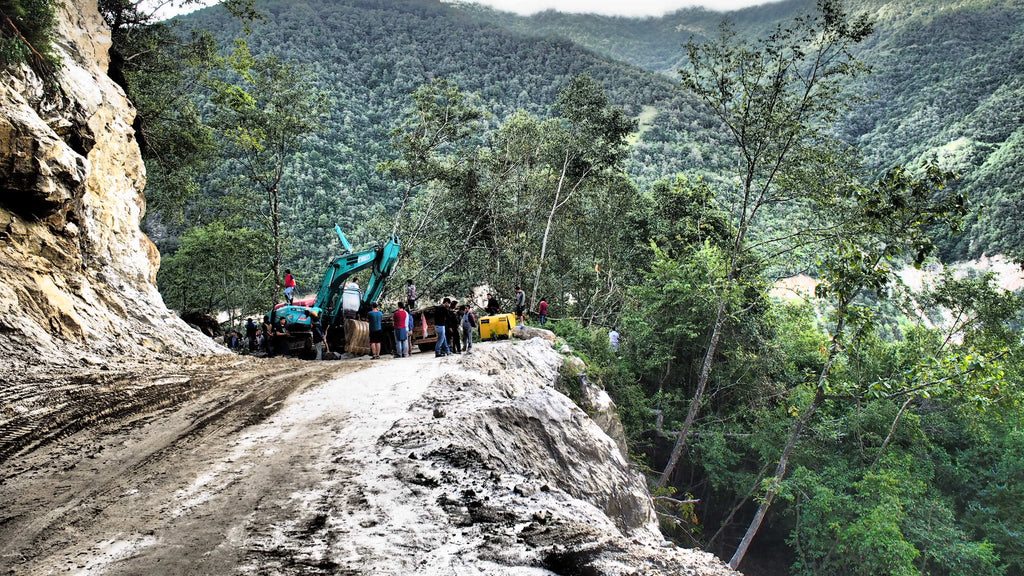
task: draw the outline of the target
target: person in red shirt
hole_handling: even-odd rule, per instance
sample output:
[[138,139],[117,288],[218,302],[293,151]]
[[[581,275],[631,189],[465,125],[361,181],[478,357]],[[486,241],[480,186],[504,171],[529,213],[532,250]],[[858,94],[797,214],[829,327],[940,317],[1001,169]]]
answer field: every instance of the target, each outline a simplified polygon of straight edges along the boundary
[[398,310],[393,313],[393,321],[396,344],[396,353],[397,357],[409,357],[409,348],[408,313],[405,308],[405,303],[400,301],[398,304]]
[[285,274],[284,291],[285,297],[290,306],[293,302],[293,298],[295,286],[295,281],[290,269],[286,269]]
[[548,311],[548,305],[546,301],[546,298],[542,298],[539,305],[539,309],[540,325],[544,326],[546,323]]

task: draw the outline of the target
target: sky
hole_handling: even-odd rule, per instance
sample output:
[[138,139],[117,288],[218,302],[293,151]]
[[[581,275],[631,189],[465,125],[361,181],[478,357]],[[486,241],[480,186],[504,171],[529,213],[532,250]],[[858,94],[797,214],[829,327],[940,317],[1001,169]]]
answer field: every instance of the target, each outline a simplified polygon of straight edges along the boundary
[[[527,15],[550,9],[570,13],[591,13],[595,14],[638,17],[663,15],[684,8],[698,6],[717,11],[728,11],[778,0],[475,0],[476,2],[504,11]],[[165,6],[158,14],[162,17],[168,17],[194,10],[197,6],[190,6],[188,10],[175,9]],[[208,0],[206,4],[213,4],[216,0]]]

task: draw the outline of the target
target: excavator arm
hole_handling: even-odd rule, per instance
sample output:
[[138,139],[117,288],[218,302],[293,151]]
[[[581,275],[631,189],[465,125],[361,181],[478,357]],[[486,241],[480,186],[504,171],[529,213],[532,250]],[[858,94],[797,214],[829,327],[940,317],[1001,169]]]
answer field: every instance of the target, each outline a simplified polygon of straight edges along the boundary
[[360,309],[365,308],[380,297],[384,290],[397,261],[400,249],[399,237],[392,237],[386,244],[364,251],[351,253],[351,246],[341,232],[337,230],[348,253],[338,257],[329,264],[323,276],[313,306],[282,306],[271,313],[275,322],[284,317],[291,333],[304,334],[309,331],[311,322],[309,312],[315,312],[320,315],[322,326],[329,328],[339,337],[345,321],[343,302],[344,291],[346,282],[352,275],[368,268],[372,268],[371,275],[360,302]]

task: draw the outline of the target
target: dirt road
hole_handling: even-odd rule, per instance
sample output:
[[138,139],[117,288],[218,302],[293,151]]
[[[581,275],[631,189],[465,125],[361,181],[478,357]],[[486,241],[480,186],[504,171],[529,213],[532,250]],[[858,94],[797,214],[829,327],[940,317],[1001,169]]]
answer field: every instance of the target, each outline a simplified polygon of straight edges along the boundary
[[106,364],[85,372],[25,375],[0,391],[0,575],[101,574],[134,576],[380,574],[524,576],[731,575],[712,555],[673,547],[661,537],[644,480],[627,463],[615,442],[578,406],[555,388],[565,359],[548,341],[537,339],[474,345],[473,354],[438,359],[427,353],[408,358],[314,363],[285,359],[246,361],[230,356],[176,364]]
[[[258,573],[345,574],[345,569],[321,553],[331,547],[325,528],[327,510],[356,473],[365,473],[365,462],[357,468],[348,464],[376,450],[376,441],[428,386],[440,364],[432,355],[418,354],[408,359],[314,363],[283,359],[259,362],[212,358],[183,366],[143,365],[56,376],[48,387],[30,379],[3,391],[0,431],[0,574],[229,574],[247,566]],[[366,508],[365,498],[353,490],[350,516]],[[329,538],[343,538],[345,530],[334,526]],[[370,517],[359,520],[369,526],[375,521]]]

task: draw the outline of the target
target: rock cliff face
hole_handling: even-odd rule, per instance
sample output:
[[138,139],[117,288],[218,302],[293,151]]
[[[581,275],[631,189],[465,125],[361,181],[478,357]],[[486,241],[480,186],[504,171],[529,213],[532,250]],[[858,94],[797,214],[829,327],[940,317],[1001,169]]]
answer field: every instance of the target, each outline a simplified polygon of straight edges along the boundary
[[27,67],[0,72],[0,356],[9,360],[2,369],[12,376],[29,366],[102,362],[104,357],[178,355],[217,352],[217,346],[169,313],[154,285],[160,256],[139,227],[144,211],[145,170],[132,128],[134,110],[122,91],[106,74],[110,36],[93,0],[67,1],[61,9],[57,43],[64,62],[56,74],[57,88],[49,87]]

